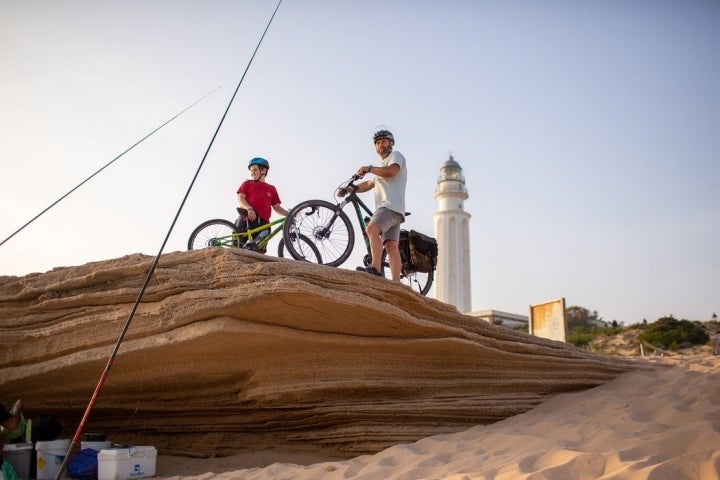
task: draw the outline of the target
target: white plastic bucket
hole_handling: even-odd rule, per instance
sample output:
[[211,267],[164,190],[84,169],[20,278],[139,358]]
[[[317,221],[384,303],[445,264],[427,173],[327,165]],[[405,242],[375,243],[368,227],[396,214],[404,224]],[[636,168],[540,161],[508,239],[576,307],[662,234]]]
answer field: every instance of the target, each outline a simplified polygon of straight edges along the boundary
[[81,450],[87,449],[91,449],[99,451],[101,450],[110,448],[112,445],[112,441],[81,441]]
[[71,444],[70,438],[50,441],[39,441],[36,444],[37,458],[37,480],[54,480]]

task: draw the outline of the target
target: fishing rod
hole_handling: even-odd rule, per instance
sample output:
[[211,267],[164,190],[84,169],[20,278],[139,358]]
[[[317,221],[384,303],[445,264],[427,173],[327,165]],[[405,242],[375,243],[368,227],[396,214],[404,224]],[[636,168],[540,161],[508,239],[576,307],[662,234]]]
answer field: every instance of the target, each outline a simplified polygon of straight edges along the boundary
[[216,91],[222,87],[218,87],[194,102],[190,105],[153,130],[106,164],[55,201],[6,238],[0,244],[1,246],[49,210],[90,180],[106,168],[161,129],[176,119],[188,110],[202,101]]
[[266,26],[223,114],[207,148],[189,185],[166,235],[141,288],[120,334],[92,395],[61,465],[56,473],[55,480],[60,480],[64,472],[71,455],[74,446],[78,445],[83,431],[92,409],[108,376],[115,358],[142,298],[147,288],[174,227],[196,181],[234,100],[245,77],[259,49],[282,2],[279,0]]

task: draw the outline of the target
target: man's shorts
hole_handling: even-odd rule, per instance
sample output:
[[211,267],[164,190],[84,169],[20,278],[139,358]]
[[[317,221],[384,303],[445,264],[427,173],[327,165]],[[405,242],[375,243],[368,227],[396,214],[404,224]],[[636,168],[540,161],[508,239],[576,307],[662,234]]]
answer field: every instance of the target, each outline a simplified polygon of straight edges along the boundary
[[400,235],[400,226],[404,221],[404,216],[385,207],[380,207],[373,215],[370,222],[378,226],[381,230],[383,245],[387,240],[399,241]]

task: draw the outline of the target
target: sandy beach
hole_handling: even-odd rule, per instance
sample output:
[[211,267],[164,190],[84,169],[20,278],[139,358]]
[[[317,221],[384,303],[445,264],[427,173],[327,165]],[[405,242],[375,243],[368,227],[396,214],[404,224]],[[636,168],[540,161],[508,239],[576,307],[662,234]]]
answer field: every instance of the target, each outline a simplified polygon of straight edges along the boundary
[[487,426],[477,426],[460,433],[430,437],[411,444],[396,445],[376,454],[343,460],[269,451],[228,457],[205,459],[160,455],[157,466],[158,477],[165,479],[241,480],[396,479],[464,479],[537,479],[688,480],[720,479],[720,358],[708,355],[637,358],[650,367],[626,373],[603,385],[583,392],[559,395],[527,412]]

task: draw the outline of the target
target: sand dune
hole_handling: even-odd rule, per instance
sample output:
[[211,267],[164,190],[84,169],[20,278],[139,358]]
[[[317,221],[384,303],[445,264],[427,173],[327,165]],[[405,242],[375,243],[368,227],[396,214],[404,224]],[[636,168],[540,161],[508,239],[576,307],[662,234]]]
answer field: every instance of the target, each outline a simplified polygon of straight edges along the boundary
[[[320,480],[343,479],[372,480],[395,479],[419,480],[424,479],[464,480],[479,479],[508,480],[524,479],[543,480],[588,479],[627,480],[708,480],[720,478],[720,357],[705,356],[639,359],[635,361],[652,364],[653,368],[630,371],[605,384],[583,392],[558,395],[527,412],[487,426],[477,426],[459,433],[429,437],[413,443],[394,446],[374,455],[367,455],[344,461],[326,459],[307,466],[291,463],[298,462],[310,463],[313,459],[272,452],[204,460],[162,456],[158,461],[158,474],[161,478],[219,480]],[[263,468],[250,468],[255,465],[276,462]]]

